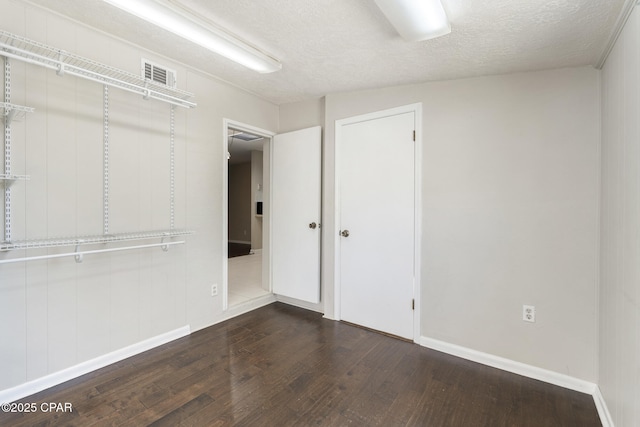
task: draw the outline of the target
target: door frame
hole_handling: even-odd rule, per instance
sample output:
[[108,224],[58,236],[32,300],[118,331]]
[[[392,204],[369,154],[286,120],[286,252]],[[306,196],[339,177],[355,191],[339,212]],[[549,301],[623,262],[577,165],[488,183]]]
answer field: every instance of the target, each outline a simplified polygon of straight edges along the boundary
[[271,217],[270,212],[271,200],[272,166],[273,138],[276,133],[237,121],[225,118],[223,118],[223,127],[222,162],[223,179],[222,180],[222,200],[223,204],[222,215],[222,283],[223,311],[229,310],[228,301],[228,196],[228,147],[229,127],[261,136],[267,140],[268,145],[268,149],[266,153],[268,156],[268,174],[263,169],[263,188],[269,188],[267,203],[265,203],[263,217],[263,260],[262,271],[263,288],[266,280],[266,288],[272,293],[271,270],[271,241],[270,237],[271,223]]
[[336,223],[336,228],[335,232],[337,237],[334,244],[334,316],[335,320],[341,320],[341,240],[339,234],[342,228],[340,223],[341,213],[341,181],[340,173],[341,169],[340,148],[343,139],[342,130],[343,126],[405,113],[413,112],[415,119],[415,129],[416,133],[414,155],[414,201],[414,275],[413,292],[415,303],[413,317],[413,336],[414,342],[419,342],[421,333],[420,315],[421,311],[421,263],[422,205],[422,102],[402,106],[337,120],[335,122],[335,144],[334,157],[335,171],[334,216]]

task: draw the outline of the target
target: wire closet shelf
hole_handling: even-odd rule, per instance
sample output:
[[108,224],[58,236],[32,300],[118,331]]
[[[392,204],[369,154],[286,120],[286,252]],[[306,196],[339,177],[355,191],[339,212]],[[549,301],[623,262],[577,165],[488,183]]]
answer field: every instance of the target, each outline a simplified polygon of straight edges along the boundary
[[[46,255],[15,258],[0,259],[0,264],[74,256],[77,263],[82,262],[83,255],[156,247],[161,247],[163,251],[168,251],[169,247],[175,245],[184,244],[186,241],[165,241],[165,239],[193,234],[193,231],[187,230],[174,230],[176,229],[131,233],[123,233],[104,235],[93,235],[32,240],[26,240],[0,243],[0,255],[9,251],[13,251],[23,249],[38,249],[75,246],[75,251],[67,253],[53,253]],[[137,241],[154,239],[161,238],[159,243],[120,247],[85,250],[79,249],[83,245],[91,245],[118,242]]]
[[196,106],[195,102],[189,100],[194,94],[145,79],[140,76],[55,48],[46,45],[5,31],[0,30],[0,55],[48,68],[54,70],[59,74],[69,74],[142,95],[146,99],[155,99],[186,108],[192,108]]
[[19,240],[8,242],[0,242],[0,252],[15,250],[47,248],[95,244],[141,240],[145,240],[161,238],[162,239],[193,234],[193,231],[185,230],[160,230],[154,231],[131,233],[123,233],[104,235],[93,235],[55,238],[47,239]]
[[[190,100],[194,94],[176,88],[158,83],[128,72],[4,31],[0,29],[0,56],[40,66],[56,71],[58,75],[67,74],[99,83],[105,86],[105,104],[106,100],[107,87],[113,87],[140,95],[145,99],[152,99],[172,104],[171,112],[173,121],[173,106],[192,108],[198,104]],[[13,240],[9,237],[10,223],[9,219],[5,218],[5,240],[0,242],[0,264],[26,261],[74,256],[77,262],[82,262],[83,255],[155,247],[159,247],[166,252],[170,246],[184,244],[186,241],[177,241],[172,238],[193,234],[194,231],[174,229],[172,219],[170,229],[129,233],[109,233],[106,224],[102,235],[91,235],[21,240]],[[22,119],[26,113],[31,113],[35,109],[6,102],[0,102],[0,121],[4,122],[5,140],[11,132],[7,131],[12,121]],[[5,186],[5,217],[8,217],[10,202],[8,189],[15,180],[29,180],[29,175],[16,175],[10,172],[10,160],[9,141],[5,141],[5,171],[0,176],[0,185]],[[47,254],[20,258],[7,256],[11,251],[35,249],[58,248],[61,247],[75,247],[73,252],[62,253],[54,251]],[[159,243],[153,242],[130,245],[117,245],[118,242],[142,241],[160,238]],[[87,247],[87,245],[109,244],[116,243],[115,247]],[[5,66],[5,75],[10,71],[7,60]],[[5,93],[9,84],[5,80]],[[105,156],[109,155],[105,145]],[[107,216],[105,212],[105,225]]]

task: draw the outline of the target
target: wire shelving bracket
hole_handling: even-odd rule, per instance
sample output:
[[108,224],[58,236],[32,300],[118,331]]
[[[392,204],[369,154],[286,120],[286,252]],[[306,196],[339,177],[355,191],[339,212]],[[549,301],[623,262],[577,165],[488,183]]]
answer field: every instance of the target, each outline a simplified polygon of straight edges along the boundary
[[23,119],[27,113],[34,112],[34,108],[30,107],[22,106],[5,102],[0,102],[0,120],[4,122],[5,124],[10,125],[12,121],[19,121]]

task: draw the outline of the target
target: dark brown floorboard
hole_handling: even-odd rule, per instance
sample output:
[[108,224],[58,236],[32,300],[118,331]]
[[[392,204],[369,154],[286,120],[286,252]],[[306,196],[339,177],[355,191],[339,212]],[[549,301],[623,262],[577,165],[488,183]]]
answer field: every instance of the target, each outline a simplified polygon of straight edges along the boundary
[[21,400],[40,407],[42,402],[72,403],[74,412],[0,413],[0,426],[37,426],[41,425],[98,426],[230,426],[516,426],[520,427],[601,426],[592,397],[458,358],[343,323],[323,319],[320,314],[276,303],[206,329]]

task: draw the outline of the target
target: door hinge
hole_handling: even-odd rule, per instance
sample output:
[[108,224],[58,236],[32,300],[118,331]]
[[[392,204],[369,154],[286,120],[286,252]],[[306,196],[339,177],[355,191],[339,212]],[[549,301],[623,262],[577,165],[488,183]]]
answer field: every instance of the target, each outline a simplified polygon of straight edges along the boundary
[[417,131],[413,130],[413,140],[415,143],[416,139],[416,132]]
[[412,310],[415,310],[415,299],[412,299]]

